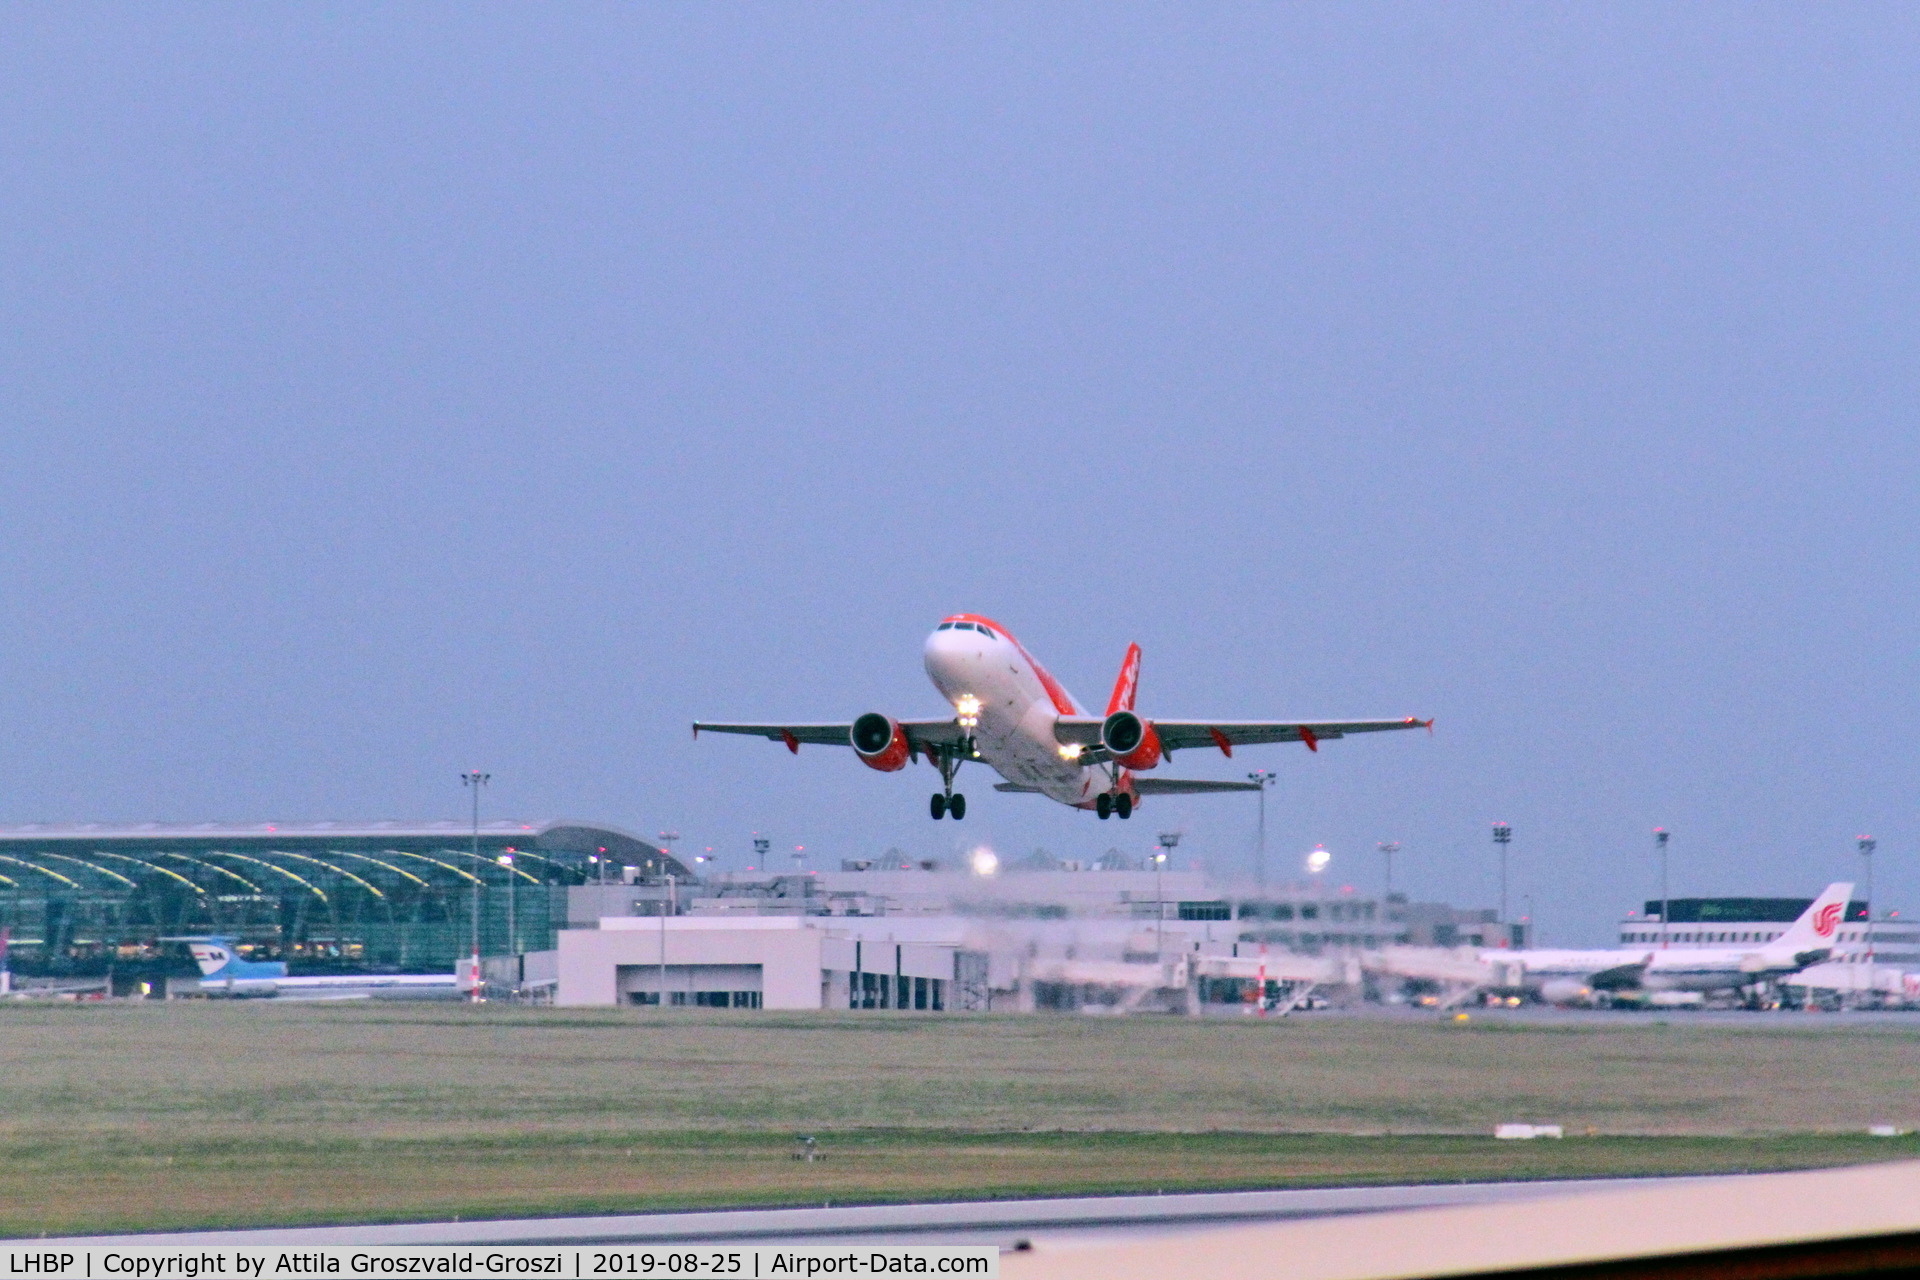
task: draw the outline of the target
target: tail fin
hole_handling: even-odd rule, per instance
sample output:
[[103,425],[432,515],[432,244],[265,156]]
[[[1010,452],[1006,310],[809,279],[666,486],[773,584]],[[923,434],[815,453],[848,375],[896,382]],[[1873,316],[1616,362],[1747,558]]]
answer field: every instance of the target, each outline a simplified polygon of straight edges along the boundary
[[189,946],[204,978],[229,978],[242,979],[283,977],[287,974],[285,962],[251,962],[239,958],[230,939],[223,937],[210,937],[203,940],[190,941]]
[[204,941],[195,941],[188,945],[204,977],[212,977],[222,973],[235,959],[231,946],[230,940],[222,938],[210,938]]
[[1851,882],[1836,882],[1829,885],[1774,943],[1776,947],[1800,952],[1830,947],[1835,940],[1854,887]]
[[1137,642],[1129,646],[1106,710],[1107,716],[1119,711],[1130,711],[1134,709],[1138,685],[1141,650]]

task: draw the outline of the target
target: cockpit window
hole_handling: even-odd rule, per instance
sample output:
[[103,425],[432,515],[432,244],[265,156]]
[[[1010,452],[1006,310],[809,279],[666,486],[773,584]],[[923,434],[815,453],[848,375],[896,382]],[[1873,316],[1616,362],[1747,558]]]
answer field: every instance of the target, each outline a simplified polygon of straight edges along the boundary
[[959,622],[954,624],[955,629],[974,630],[974,624],[967,622]]
[[938,625],[937,630],[946,630],[951,629],[956,625],[951,622],[944,622]]
[[980,625],[976,627],[980,633],[991,639],[995,638],[995,633],[984,625]]

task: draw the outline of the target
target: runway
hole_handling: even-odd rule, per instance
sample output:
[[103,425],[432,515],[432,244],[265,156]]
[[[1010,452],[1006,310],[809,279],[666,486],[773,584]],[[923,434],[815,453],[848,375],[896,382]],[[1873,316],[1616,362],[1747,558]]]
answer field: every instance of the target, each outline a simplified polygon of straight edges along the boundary
[[685,1244],[727,1242],[818,1244],[994,1244],[1009,1249],[1023,1242],[1059,1243],[1172,1235],[1251,1224],[1432,1207],[1508,1203],[1597,1190],[1713,1183],[1744,1175],[1410,1185],[1367,1187],[770,1209],[143,1234],[39,1240],[36,1245],[100,1246]]

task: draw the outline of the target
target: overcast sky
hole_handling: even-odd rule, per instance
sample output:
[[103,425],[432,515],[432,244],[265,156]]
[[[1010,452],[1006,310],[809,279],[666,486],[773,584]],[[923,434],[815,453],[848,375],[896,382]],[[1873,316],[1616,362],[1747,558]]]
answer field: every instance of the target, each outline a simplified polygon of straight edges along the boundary
[[1497,889],[1488,824],[1513,823],[1513,909],[1531,904],[1550,942],[1591,941],[1658,887],[1650,831],[1672,827],[1674,892],[1807,894],[1855,869],[1854,836],[1880,837],[1880,901],[1920,908],[1915,686],[1920,14],[1895,5],[1120,5],[14,5],[0,12],[0,725],[0,821],[439,818],[463,814],[462,768],[491,769],[490,816],[596,819],[746,862],[754,831],[827,864],[880,852],[1143,853],[1165,828],[1216,871],[1245,872],[1255,823],[1250,796],[1153,800],[1128,824],[992,791],[984,769],[963,773],[967,821],[930,823],[931,770],[878,775],[841,751],[689,736],[690,720],[939,714],[919,661],[923,635],[950,611],[997,617],[1087,703],[1103,699],[1129,640],[1144,645],[1142,710],[1180,717],[1437,716],[1437,732],[1179,758],[1179,777],[1275,768],[1269,856],[1285,875],[1324,842],[1336,882],[1379,888],[1378,841],[1399,841],[1398,880],[1420,896],[1490,904]]

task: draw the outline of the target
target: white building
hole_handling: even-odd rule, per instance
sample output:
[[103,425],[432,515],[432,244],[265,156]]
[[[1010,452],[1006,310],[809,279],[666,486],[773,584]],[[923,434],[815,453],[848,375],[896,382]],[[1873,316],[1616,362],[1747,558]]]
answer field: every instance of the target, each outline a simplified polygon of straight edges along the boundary
[[[1717,948],[1770,942],[1779,936],[1812,904],[1812,898],[1726,898],[1672,898],[1667,901],[1671,922],[1661,921],[1661,900],[1647,900],[1641,912],[1629,914],[1618,926],[1622,945],[1684,948]],[[1866,902],[1851,901],[1831,943],[1833,953],[1828,965],[1920,970],[1920,922],[1901,919],[1897,913],[1882,912],[1881,918],[1868,922]]]
[[593,928],[567,929],[558,934],[556,1004],[566,1005],[652,1005],[784,1009],[867,1008],[943,1011],[984,1001],[984,991],[956,993],[955,984],[976,969],[974,988],[985,985],[984,963],[962,955],[958,921],[858,919],[789,915],[721,917],[605,917]]

